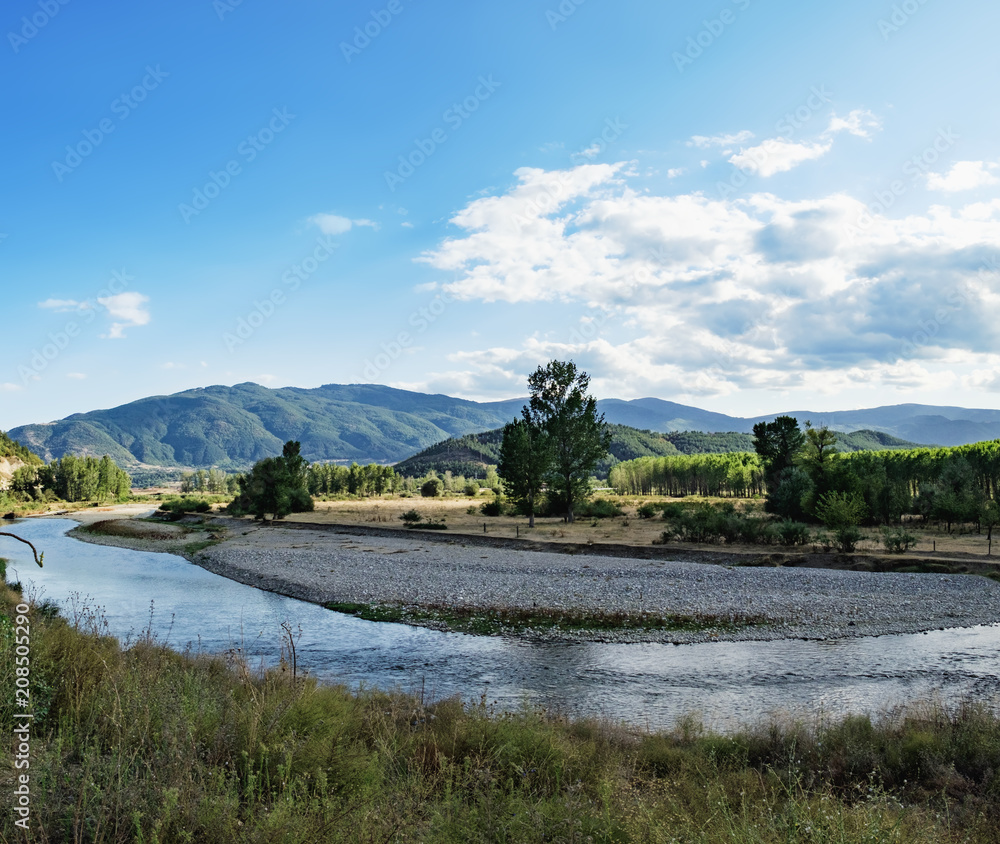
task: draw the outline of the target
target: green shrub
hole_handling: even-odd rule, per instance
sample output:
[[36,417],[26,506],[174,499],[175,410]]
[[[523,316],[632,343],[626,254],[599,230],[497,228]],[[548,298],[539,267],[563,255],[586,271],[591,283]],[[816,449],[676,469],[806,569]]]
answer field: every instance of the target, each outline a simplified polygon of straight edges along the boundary
[[853,553],[857,545],[863,537],[861,530],[856,525],[848,525],[835,529],[833,534],[837,550],[843,553]]
[[597,519],[602,518],[611,518],[623,515],[623,510],[619,504],[606,498],[598,498],[593,500],[584,502],[577,509],[576,515]]
[[486,516],[497,517],[505,514],[507,508],[499,498],[496,498],[492,501],[484,502],[479,509],[482,514]]
[[788,520],[782,520],[775,525],[775,530],[777,534],[780,544],[786,546],[805,545],[809,543],[811,538],[811,534],[808,525],[799,522]]
[[655,506],[662,512],[664,519],[673,519],[681,517],[689,508],[688,506],[679,502],[665,502]]
[[439,497],[442,492],[442,483],[440,479],[436,478],[431,478],[422,484],[420,488],[421,495],[424,497]]
[[400,520],[404,521],[408,525],[418,524],[424,517],[415,509],[410,509],[399,516]]
[[655,517],[659,509],[656,505],[650,502],[647,502],[638,507],[636,512],[640,519],[650,519]]
[[464,487],[463,491],[466,496],[470,497],[474,497],[478,496],[479,492],[479,488],[478,484],[467,483]]
[[887,552],[892,553],[902,553],[908,550],[915,545],[918,538],[901,527],[895,527],[893,528],[883,528],[882,533],[882,542]]

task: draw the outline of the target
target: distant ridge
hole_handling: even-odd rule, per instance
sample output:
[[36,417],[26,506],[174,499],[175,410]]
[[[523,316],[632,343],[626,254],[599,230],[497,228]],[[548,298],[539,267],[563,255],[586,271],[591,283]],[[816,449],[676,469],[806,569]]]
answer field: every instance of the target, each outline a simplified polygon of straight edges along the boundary
[[[76,414],[55,422],[20,426],[9,434],[48,461],[69,454],[109,455],[124,467],[146,466],[244,469],[260,458],[279,453],[284,442],[292,438],[301,441],[304,455],[311,460],[395,463],[446,439],[497,429],[517,415],[526,398],[483,403],[368,384],[272,389],[252,383],[194,389],[166,396],[144,398],[115,408]],[[1000,410],[972,409],[907,404],[859,410],[830,412],[786,411],[788,415],[842,432],[866,430],[915,443],[954,445],[1000,438]],[[742,419],[652,397],[628,401],[607,398],[597,403],[609,422],[665,434],[688,431],[750,434],[755,423],[781,414]]]
[[[735,432],[678,431],[659,433],[619,424],[611,424],[612,439],[609,458],[599,462],[596,468],[597,474],[603,477],[614,463],[642,457],[754,451],[753,438],[750,434]],[[480,476],[487,466],[498,462],[503,429],[494,430],[443,440],[395,465],[397,472],[406,476],[422,476],[432,469],[440,473],[447,471],[468,476]],[[920,445],[879,432],[863,430],[855,432],[838,434],[837,449],[842,452],[915,448]]]

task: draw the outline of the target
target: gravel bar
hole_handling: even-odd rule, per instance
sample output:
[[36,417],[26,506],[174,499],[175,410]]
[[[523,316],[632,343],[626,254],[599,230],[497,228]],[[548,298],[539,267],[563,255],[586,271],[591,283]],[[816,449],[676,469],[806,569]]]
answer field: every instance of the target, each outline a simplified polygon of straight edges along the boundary
[[650,641],[682,643],[713,640],[825,639],[893,634],[1000,623],[1000,584],[980,576],[863,572],[807,568],[759,567],[533,550],[502,543],[497,547],[468,537],[410,536],[393,531],[285,525],[276,526],[226,519],[229,539],[195,556],[194,561],[208,570],[255,587],[320,604],[332,602],[433,608],[526,609],[757,619],[756,623],[696,631],[631,630],[567,631],[563,630],[521,631],[528,637],[617,642]]

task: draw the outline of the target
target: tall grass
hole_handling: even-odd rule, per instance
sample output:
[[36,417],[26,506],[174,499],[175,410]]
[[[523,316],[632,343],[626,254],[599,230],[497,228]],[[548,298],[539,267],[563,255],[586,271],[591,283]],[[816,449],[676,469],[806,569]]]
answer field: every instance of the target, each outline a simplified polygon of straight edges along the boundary
[[[824,725],[772,724],[722,737],[687,721],[670,733],[638,734],[605,722],[557,720],[530,710],[510,715],[451,699],[425,705],[415,697],[372,690],[358,693],[295,676],[288,665],[267,672],[252,669],[238,652],[221,658],[177,654],[146,636],[126,647],[102,632],[101,618],[82,612],[73,623],[37,614],[32,623],[32,690],[35,712],[31,770],[34,842],[396,842],[863,842],[1000,841],[1000,721],[983,707],[934,708],[877,721],[855,716]],[[20,596],[5,588],[0,595],[0,728],[9,736],[13,707],[12,608]],[[0,839],[20,842],[9,810],[0,804]],[[8,772],[4,771],[0,801],[9,801]]]

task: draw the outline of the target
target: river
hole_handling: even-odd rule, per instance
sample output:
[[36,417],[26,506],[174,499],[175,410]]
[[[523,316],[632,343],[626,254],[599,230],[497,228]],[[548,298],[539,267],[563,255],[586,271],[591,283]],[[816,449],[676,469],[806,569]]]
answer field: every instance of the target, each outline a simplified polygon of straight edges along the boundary
[[600,716],[639,727],[668,728],[684,715],[696,715],[712,728],[726,729],[776,714],[808,718],[852,712],[877,712],[915,701],[935,699],[951,704],[965,697],[1000,704],[1000,625],[868,638],[823,641],[723,642],[691,645],[543,643],[441,632],[395,624],[368,622],[334,613],[318,606],[255,589],[208,572],[177,556],[82,543],[65,535],[76,523],[66,519],[32,519],[15,523],[13,530],[45,552],[45,568],[39,570],[22,544],[0,537],[0,555],[9,559],[8,581],[21,580],[27,595],[58,602],[66,617],[97,612],[112,633],[127,642],[150,633],[175,649],[217,653],[240,647],[255,661],[275,662],[280,651],[282,621],[296,632],[299,665],[321,680],[356,687],[402,688],[435,699],[455,695],[509,709],[527,705],[570,716]]

